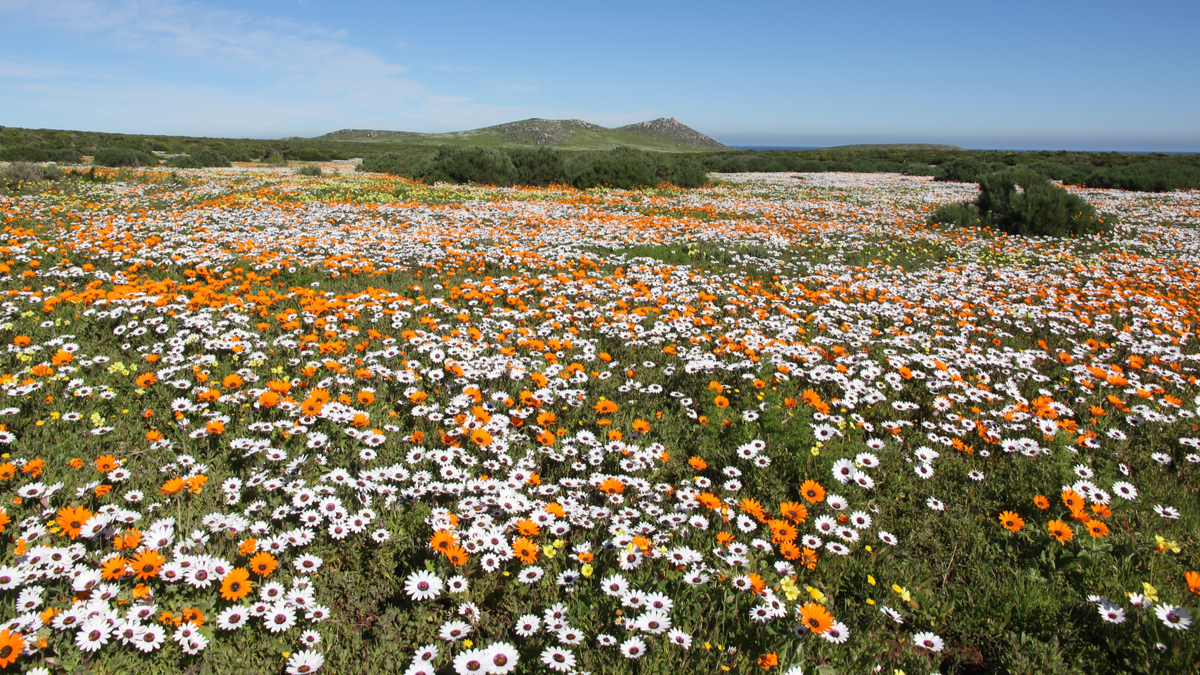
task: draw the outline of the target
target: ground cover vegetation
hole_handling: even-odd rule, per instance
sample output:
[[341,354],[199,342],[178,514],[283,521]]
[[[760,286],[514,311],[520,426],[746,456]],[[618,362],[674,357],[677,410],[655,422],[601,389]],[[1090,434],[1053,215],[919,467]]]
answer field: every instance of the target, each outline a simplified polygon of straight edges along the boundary
[[686,155],[619,148],[604,152],[565,152],[548,149],[472,147],[444,148],[431,153],[377,154],[366,156],[359,167],[361,171],[389,173],[430,182],[467,183],[501,186],[519,185],[545,187],[556,184],[570,185],[582,189],[604,186],[626,189],[667,183],[679,187],[692,188],[702,186],[707,180],[706,171],[700,163]]
[[[972,184],[897,174],[723,174],[701,188],[499,188],[428,182],[325,165],[319,176],[273,166],[202,169],[13,166],[28,177],[0,199],[4,238],[0,253],[0,533],[0,667],[28,671],[533,673],[538,672],[1190,673],[1200,666],[1192,614],[1200,588],[1200,356],[1196,335],[1200,199],[1195,192],[1150,193],[1054,187],[1017,174]],[[1060,236],[1024,237],[1003,218],[1071,216],[1063,207],[1116,217]],[[983,227],[930,222],[939,208],[973,200]]]

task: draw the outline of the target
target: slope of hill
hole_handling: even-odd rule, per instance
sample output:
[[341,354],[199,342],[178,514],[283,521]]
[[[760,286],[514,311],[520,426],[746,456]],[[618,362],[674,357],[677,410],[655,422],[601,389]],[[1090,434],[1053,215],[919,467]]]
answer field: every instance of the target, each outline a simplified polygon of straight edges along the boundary
[[412,132],[344,129],[312,139],[369,142],[402,142],[408,144],[461,146],[468,145],[504,147],[551,146],[566,149],[591,150],[625,147],[665,151],[724,150],[725,146],[679,122],[676,118],[662,118],[611,129],[580,120],[551,120],[535,118],[472,130],[429,134]]

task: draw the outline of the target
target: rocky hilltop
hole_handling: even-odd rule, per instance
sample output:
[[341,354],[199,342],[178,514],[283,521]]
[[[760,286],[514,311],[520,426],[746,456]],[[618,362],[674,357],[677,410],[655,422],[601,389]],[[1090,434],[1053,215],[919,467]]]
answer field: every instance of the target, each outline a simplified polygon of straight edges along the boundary
[[568,143],[582,132],[591,131],[596,132],[603,131],[604,128],[579,119],[559,120],[552,120],[536,118],[513,122],[486,128],[479,131],[488,131],[497,136],[506,140],[518,143],[540,145],[559,145]]
[[677,118],[659,118],[654,120],[641,122],[616,128],[616,130],[645,136],[658,139],[671,140],[704,148],[719,149],[726,149],[726,146],[707,136],[702,134],[679,122]]

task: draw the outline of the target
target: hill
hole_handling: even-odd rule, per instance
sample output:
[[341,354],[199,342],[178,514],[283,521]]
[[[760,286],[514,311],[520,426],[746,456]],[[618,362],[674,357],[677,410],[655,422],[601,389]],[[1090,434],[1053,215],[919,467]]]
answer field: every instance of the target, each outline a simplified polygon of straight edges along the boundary
[[688,152],[700,150],[723,150],[727,147],[681,123],[675,118],[661,118],[615,128],[607,128],[581,120],[551,120],[535,118],[473,130],[439,133],[345,129],[314,138],[321,141],[396,142],[412,145],[515,147],[544,146],[580,150],[601,150],[619,147],[630,147],[649,150]]

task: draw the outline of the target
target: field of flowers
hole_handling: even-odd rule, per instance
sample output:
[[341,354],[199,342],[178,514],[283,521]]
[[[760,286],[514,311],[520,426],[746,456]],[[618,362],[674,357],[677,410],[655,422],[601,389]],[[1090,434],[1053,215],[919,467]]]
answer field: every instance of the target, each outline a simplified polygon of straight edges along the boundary
[[887,174],[731,174],[706,189],[599,190],[436,187],[366,173],[300,177],[291,168],[190,170],[97,170],[39,193],[0,197],[0,388],[0,667],[22,672],[709,673],[1196,672],[1200,651],[1193,615],[1200,592],[1200,314],[1200,193],[1078,192],[1122,221],[1112,236],[1042,241],[925,224],[934,206],[972,198],[977,186]]

